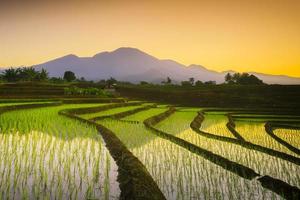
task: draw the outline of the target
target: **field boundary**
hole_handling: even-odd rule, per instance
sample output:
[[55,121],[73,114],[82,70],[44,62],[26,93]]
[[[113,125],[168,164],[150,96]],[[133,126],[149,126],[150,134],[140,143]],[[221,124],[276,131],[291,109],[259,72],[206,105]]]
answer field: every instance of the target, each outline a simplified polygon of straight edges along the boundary
[[274,130],[271,123],[270,122],[266,122],[268,123],[265,123],[265,129],[266,133],[276,141],[287,148],[291,151],[299,155],[300,155],[300,149],[297,148],[293,146],[284,140],[275,135],[273,131]]
[[231,115],[231,114],[228,113],[227,115],[228,119],[228,124],[227,122],[226,126],[231,133],[233,134],[236,139],[243,141],[245,141],[245,140],[235,129],[235,124],[233,119]]
[[[79,117],[74,114],[77,112],[85,112],[82,110],[87,110],[100,109],[101,106],[105,110],[116,107],[130,105],[134,104],[139,105],[142,103],[133,102],[135,103],[119,103],[87,108],[78,108],[61,110],[58,114],[69,118],[83,122],[95,127],[104,140],[108,149],[118,166],[118,180],[121,190],[120,199],[138,199],[155,200],[166,199],[154,180],[145,167],[127,148],[117,136],[110,130],[100,124]],[[204,158],[222,167],[228,167],[228,170],[246,179],[254,179],[260,182],[263,187],[270,190],[287,199],[300,199],[300,189],[285,182],[266,175],[262,176],[252,169],[229,160],[221,156],[199,147],[184,140],[154,128],[153,126],[172,115],[177,110],[171,106],[167,111],[151,117],[145,120],[144,121],[145,126],[153,131],[157,135],[193,152],[197,154],[196,152],[201,153]],[[16,110],[28,109],[62,105],[62,102],[50,102],[48,103],[38,103],[13,105],[0,107],[0,114]],[[192,124],[199,115],[199,113],[190,125],[193,131]],[[200,120],[200,127],[203,120]],[[240,142],[237,139],[229,138]]]
[[285,182],[278,179],[273,178],[267,175],[261,175],[255,172],[253,169],[232,161],[228,159],[195,145],[175,136],[159,130],[154,127],[156,124],[162,121],[167,118],[174,113],[176,109],[170,106],[169,110],[165,111],[165,112],[155,116],[149,118],[144,121],[144,125],[149,129],[155,134],[160,137],[168,140],[186,149],[223,168],[224,169],[236,174],[241,177],[246,179],[253,180],[253,179],[258,180],[263,187],[270,190],[287,199],[296,200],[300,199],[300,189]]
[[[300,126],[295,126],[290,124],[286,124],[288,123],[284,121],[274,121],[270,122],[273,129],[273,130],[281,128],[284,129],[291,129],[300,130]],[[287,122],[290,123],[290,121]],[[300,123],[299,121],[298,123]]]
[[133,109],[126,111],[110,115],[108,115],[96,117],[89,119],[90,120],[95,121],[107,118],[120,119],[127,116],[132,115],[139,112],[150,109],[151,108],[156,107],[153,105],[147,105],[149,106],[145,106],[138,108]]
[[114,103],[106,105],[90,107],[86,108],[80,108],[68,109],[67,111],[75,115],[79,115],[83,114],[94,113],[108,110],[113,108],[129,106],[139,105],[143,104],[140,102],[130,102],[126,103]]
[[199,112],[198,113],[198,114],[191,123],[190,126],[195,132],[202,136],[213,139],[238,145],[248,149],[258,151],[269,155],[275,157],[288,161],[297,165],[300,165],[300,158],[293,156],[289,154],[278,151],[252,143],[247,141],[243,141],[232,138],[216,135],[202,131],[200,130],[201,124],[204,119],[203,113]]
[[64,104],[69,104],[86,103],[126,103],[126,100],[122,98],[96,98],[92,99],[94,98],[85,99],[81,98],[83,99],[64,99],[62,100]]
[[127,120],[119,119],[115,119],[115,120],[126,123],[135,124],[140,124],[141,122],[140,121],[132,120]]
[[13,105],[0,107],[0,114],[4,114],[3,113],[16,110],[25,109],[39,108],[43,107],[56,106],[62,105],[62,103],[60,102],[55,102],[43,103],[39,103],[33,102],[32,104],[28,104],[28,101],[27,104],[25,104]]
[[129,200],[164,200],[166,199],[154,180],[143,164],[133,155],[116,135],[110,130],[100,124],[96,123],[92,121],[81,118],[72,113],[77,110],[72,110],[63,110],[59,112],[59,114],[88,124],[95,127],[104,140],[109,151],[111,155],[117,163],[118,167],[118,181],[120,185],[121,194],[120,195],[120,199]]
[[239,164],[231,161],[223,157],[195,145],[182,139],[167,133],[159,130],[154,127],[156,124],[162,121],[168,117],[175,112],[175,108],[171,107],[171,108],[163,113],[160,114],[149,118],[144,121],[144,125],[149,129],[156,135],[164,139],[166,139],[186,149],[191,152],[196,154],[202,157],[207,160],[208,160],[221,167],[236,174],[241,177],[251,180],[255,178],[261,176],[258,174],[253,170],[249,168]]

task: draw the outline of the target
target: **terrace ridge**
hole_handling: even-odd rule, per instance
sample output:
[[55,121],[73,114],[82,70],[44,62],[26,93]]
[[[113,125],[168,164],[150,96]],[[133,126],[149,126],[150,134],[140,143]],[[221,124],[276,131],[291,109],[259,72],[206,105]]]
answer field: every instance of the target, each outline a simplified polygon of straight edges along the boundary
[[245,141],[245,140],[235,129],[235,124],[233,119],[231,115],[231,114],[228,113],[227,115],[228,119],[228,124],[227,122],[226,126],[230,132],[234,135],[236,139],[243,141]]
[[[109,151],[111,155],[117,163],[118,167],[118,179],[120,186],[121,192],[120,199],[129,200],[164,200],[166,199],[154,180],[147,170],[145,166],[133,155],[116,135],[110,130],[103,126],[92,121],[81,118],[73,114],[79,112],[75,109],[71,110],[63,110],[59,112],[59,114],[88,124],[95,127],[104,140]],[[107,105],[111,108],[115,106]],[[79,109],[81,113],[84,110]],[[106,105],[105,109],[109,109]]]
[[273,125],[269,122],[266,122],[265,125],[265,130],[267,134],[279,143],[287,148],[291,151],[299,155],[300,155],[300,149],[297,148],[293,146],[287,142],[275,135],[273,131],[275,129],[271,126]]
[[244,178],[251,180],[256,177],[261,176],[253,170],[249,168],[227,159],[195,145],[182,139],[159,130],[153,126],[162,121],[168,117],[175,112],[175,108],[171,107],[170,109],[165,112],[155,116],[149,118],[144,121],[144,125],[149,129],[155,134],[160,137],[168,140],[186,149],[191,152],[196,154],[204,158],[205,159],[210,161],[217,165],[221,166],[221,167],[238,175]]
[[229,171],[238,175],[243,178],[252,180],[255,179],[259,181],[263,187],[270,190],[287,199],[295,200],[299,199],[300,195],[300,189],[285,182],[281,180],[273,178],[269,176],[265,175],[261,175],[257,173],[252,169],[237,163],[229,160],[221,156],[199,147],[182,139],[157,129],[153,126],[160,122],[172,115],[177,110],[173,107],[171,107],[165,112],[155,116],[149,118],[144,121],[144,125],[149,129],[155,134],[164,139],[166,139],[200,156]]
[[94,117],[88,120],[95,121],[107,118],[120,119],[127,116],[132,115],[139,112],[147,110],[151,108],[155,107],[155,105],[147,105],[149,106],[145,106],[137,108],[122,112],[110,115],[109,115]]
[[200,130],[201,124],[204,119],[204,118],[201,112],[198,113],[198,114],[191,123],[190,126],[196,133],[205,137],[218,140],[220,141],[227,142],[238,145],[242,146],[242,147],[261,152],[269,155],[272,156],[288,161],[297,165],[300,165],[300,158],[293,156],[289,154],[278,151],[249,142],[236,139],[222,136],[216,135],[206,132]]
[[49,103],[39,103],[25,104],[13,105],[0,107],[0,114],[2,114],[6,112],[22,109],[28,109],[37,108],[53,106],[58,106],[63,104],[60,102],[51,102]]

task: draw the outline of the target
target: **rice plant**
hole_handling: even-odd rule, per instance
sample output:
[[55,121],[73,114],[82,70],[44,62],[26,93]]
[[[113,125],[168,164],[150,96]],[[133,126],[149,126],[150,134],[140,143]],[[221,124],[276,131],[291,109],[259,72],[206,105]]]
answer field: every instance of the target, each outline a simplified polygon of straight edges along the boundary
[[[45,108],[40,108],[7,112],[0,115],[0,199],[118,199],[120,193],[119,184],[117,180],[117,167],[105,146],[101,137],[95,128],[86,124],[58,115],[59,111],[64,109],[100,106],[106,104],[71,104]],[[283,199],[280,196],[262,187],[258,181],[245,179],[181,147],[166,139],[162,139],[149,130],[141,123],[128,123],[128,121],[142,122],[149,117],[159,114],[167,110],[167,105],[163,105],[130,115],[119,120],[105,119],[97,121],[114,132],[117,136],[126,146],[145,166],[167,199]],[[239,145],[207,138],[196,133],[190,127],[190,123],[200,109],[180,107],[180,109],[168,118],[157,124],[156,128],[180,138],[232,161],[248,167],[263,175],[268,175],[281,180],[296,187],[300,187],[300,166],[273,156],[239,146]],[[255,128],[254,123],[237,121],[237,129],[247,141],[259,144],[276,150],[293,154],[264,133],[264,127],[262,122]],[[206,114],[201,127],[203,131],[218,135],[234,138],[226,126],[228,120],[225,112],[211,112]],[[79,115],[85,119],[116,114],[151,104],[145,102],[144,105],[119,107],[96,113]],[[274,134],[299,148],[299,131],[282,129],[275,129]]]
[[298,155],[294,153],[281,144],[279,143],[266,133],[265,128],[265,123],[263,122],[240,121],[239,120],[238,122],[237,120],[235,129],[245,140],[255,144],[257,144],[279,151],[295,156],[299,156]]
[[169,199],[273,199],[282,199],[279,196],[261,187],[257,182],[244,179],[210,162],[167,140],[157,137],[143,126],[143,124],[130,124],[125,122],[109,119],[99,122],[113,131],[129,149],[146,167],[168,200]]
[[[156,127],[161,130],[171,134],[176,134],[176,136],[200,147],[222,156],[230,160],[251,168],[261,175],[268,175],[277,178],[286,182],[292,185],[299,187],[300,185],[300,166],[278,158],[253,150],[248,149],[235,144],[207,138],[196,133],[189,127],[189,123],[192,121],[196,114],[197,113],[185,112],[187,113],[177,112],[170,117],[159,123]],[[186,115],[183,119],[182,115]]]
[[[206,113],[205,116],[204,120],[201,125],[201,129],[202,131],[211,133],[217,135],[228,137],[235,138],[233,134],[230,132],[226,126],[227,122],[228,124],[228,119],[226,115],[222,113]],[[184,114],[185,113],[181,114],[184,115]]]
[[54,101],[40,101],[42,102],[36,101],[38,102],[33,101],[31,102],[13,102],[9,103],[11,102],[5,103],[0,103],[0,108],[6,106],[12,106],[19,105],[34,104],[39,104],[50,103]]
[[150,116],[158,115],[159,114],[166,111],[167,110],[166,106],[165,108],[160,108],[161,107],[157,108],[151,108],[151,109],[136,113],[132,115],[130,115],[126,117],[122,118],[122,120],[131,121],[137,121],[142,122]]
[[119,189],[117,180],[117,167],[104,145],[102,139],[99,135],[96,129],[75,121],[66,118],[57,114],[59,110],[70,108],[95,106],[99,104],[84,104],[79,105],[67,105],[47,108],[13,111],[0,115],[1,130],[0,135],[0,199],[100,199],[118,199]]
[[122,112],[128,111],[134,109],[139,108],[145,106],[143,105],[139,105],[135,106],[127,106],[114,108],[107,110],[94,113],[83,114],[79,116],[82,118],[87,119],[91,119],[96,117],[107,116],[115,114]]
[[292,129],[285,129],[279,128],[281,129],[275,129],[273,132],[275,135],[287,142],[293,146],[300,149],[300,130]]

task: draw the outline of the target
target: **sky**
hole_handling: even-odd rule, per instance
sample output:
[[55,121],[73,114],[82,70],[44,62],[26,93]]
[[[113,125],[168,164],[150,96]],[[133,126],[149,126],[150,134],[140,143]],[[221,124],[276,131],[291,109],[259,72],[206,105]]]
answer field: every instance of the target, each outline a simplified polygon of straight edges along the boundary
[[273,74],[280,74],[300,77],[300,0],[223,0],[173,1],[167,0],[163,1],[108,0],[104,1],[84,0],[0,0],[0,63],[1,67],[39,64],[68,54],[75,54],[82,57],[90,56],[103,51],[112,51],[120,47],[132,47],[137,48],[161,59],[171,59],[186,65],[199,64],[216,71],[235,70],[240,72],[251,71]]

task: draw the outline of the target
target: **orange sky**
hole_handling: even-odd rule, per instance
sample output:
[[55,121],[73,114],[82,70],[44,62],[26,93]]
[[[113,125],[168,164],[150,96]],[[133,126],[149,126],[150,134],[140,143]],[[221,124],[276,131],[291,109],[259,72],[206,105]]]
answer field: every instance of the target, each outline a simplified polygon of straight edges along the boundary
[[110,0],[104,1],[55,0],[49,1],[43,1],[27,0],[26,2],[19,0],[12,0],[7,3],[0,2],[0,66],[11,66],[36,64],[71,53],[81,56],[91,56],[102,51],[110,51],[123,46],[135,47],[159,58],[169,58],[185,64],[200,64],[214,70],[221,71],[230,69],[240,71],[254,71],[273,74],[283,74],[300,77],[300,0],[242,0],[172,1],[133,1],[129,0],[125,1]]

